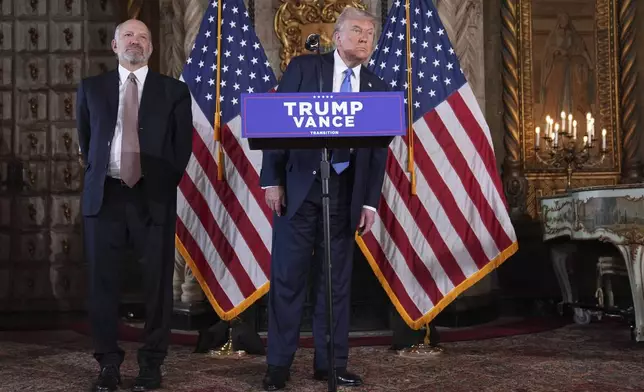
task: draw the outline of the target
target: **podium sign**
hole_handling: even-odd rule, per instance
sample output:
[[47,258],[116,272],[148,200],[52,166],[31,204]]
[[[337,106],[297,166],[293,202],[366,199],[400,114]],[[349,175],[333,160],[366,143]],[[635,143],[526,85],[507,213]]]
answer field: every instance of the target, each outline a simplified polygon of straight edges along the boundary
[[[333,308],[330,236],[330,207],[329,180],[331,171],[329,148],[387,148],[394,137],[406,134],[404,92],[319,93],[281,93],[241,94],[241,136],[248,140],[250,149],[255,150],[314,149],[321,150],[320,170],[322,205],[322,209],[326,299],[328,367],[331,371],[328,378],[328,391],[335,392],[336,388],[334,372],[335,367],[334,363]],[[311,150],[313,160],[316,154]]]
[[403,91],[391,92],[329,93],[281,93],[241,94],[241,137],[251,139],[298,138],[314,139],[321,138],[391,137],[406,134],[406,115]]

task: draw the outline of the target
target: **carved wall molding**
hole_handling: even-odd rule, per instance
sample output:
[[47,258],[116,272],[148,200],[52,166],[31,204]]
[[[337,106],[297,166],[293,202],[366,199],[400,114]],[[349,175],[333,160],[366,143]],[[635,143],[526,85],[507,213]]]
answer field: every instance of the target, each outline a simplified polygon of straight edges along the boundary
[[[209,4],[208,0],[172,0],[172,29],[173,41],[168,50],[171,61],[168,71],[173,76],[178,78],[181,73],[186,59],[190,54],[204,14]],[[186,261],[175,248],[175,264],[173,280],[173,296],[176,303],[193,304],[204,301],[205,296],[199,284]]]
[[503,119],[505,157],[503,167],[503,183],[512,218],[518,218],[526,212],[526,200],[527,182],[522,172],[520,157],[519,119],[519,101],[518,97],[519,83],[518,50],[518,35],[517,0],[502,0],[501,10],[502,24],[502,36],[503,50],[502,57],[503,69],[502,73],[503,89],[502,97],[504,110]]
[[207,2],[200,0],[183,0],[185,7],[185,12],[183,16],[183,25],[185,29],[185,37],[183,41],[184,45],[184,59],[191,53],[193,44],[198,33],[205,10],[207,6]]
[[115,69],[114,55],[109,45],[115,25],[125,17],[125,1],[121,10],[116,1],[93,0],[89,1],[75,0],[37,1],[4,1],[2,22],[0,72],[0,250],[0,312],[74,312],[86,309],[87,289],[87,265],[83,249],[81,202],[84,170],[80,163],[75,111],[77,84],[82,79],[100,74],[104,66],[106,70]]
[[127,12],[128,18],[133,19],[135,19],[139,17],[143,4],[143,0],[128,0]]
[[620,0],[619,5],[619,15],[620,66],[621,70],[620,80],[621,98],[620,102],[621,106],[622,148],[623,159],[622,182],[639,182],[641,179],[639,153],[640,136],[637,130],[637,100],[636,87],[637,83],[636,52],[634,45],[636,33],[635,21],[636,7],[636,0]]
[[163,72],[173,77],[178,78],[181,74],[186,56],[184,48],[185,35],[184,16],[187,0],[164,0],[161,7],[164,21],[164,30],[162,35],[166,38],[163,40],[164,46],[164,59],[165,59]]
[[483,20],[483,0],[437,0],[437,9],[457,55],[464,73],[473,90],[481,109],[485,110],[485,76]]

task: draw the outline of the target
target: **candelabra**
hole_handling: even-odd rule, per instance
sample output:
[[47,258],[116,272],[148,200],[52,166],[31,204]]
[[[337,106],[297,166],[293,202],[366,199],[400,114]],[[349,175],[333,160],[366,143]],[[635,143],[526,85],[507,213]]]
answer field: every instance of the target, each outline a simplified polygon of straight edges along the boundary
[[544,134],[542,136],[540,127],[536,127],[535,131],[536,141],[534,151],[539,158],[541,149],[541,139],[544,139],[544,149],[550,158],[547,163],[556,168],[565,167],[567,173],[566,190],[570,191],[572,176],[574,170],[579,170],[590,160],[592,151],[597,149],[599,156],[603,158],[608,151],[606,143],[606,129],[602,129],[601,146],[597,141],[595,133],[595,120],[590,112],[586,114],[586,135],[584,135],[581,143],[578,139],[577,128],[577,122],[572,115],[561,112],[561,122],[555,122],[553,118],[548,115],[546,118],[546,125]]

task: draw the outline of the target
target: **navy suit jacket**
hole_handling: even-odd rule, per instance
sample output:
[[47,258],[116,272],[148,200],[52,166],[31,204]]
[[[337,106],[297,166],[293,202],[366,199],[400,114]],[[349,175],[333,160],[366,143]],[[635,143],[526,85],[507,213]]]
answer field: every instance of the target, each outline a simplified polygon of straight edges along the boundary
[[[320,167],[320,154],[309,149],[295,150],[264,150],[260,178],[260,182],[262,187],[280,185],[285,187],[286,201],[286,217],[291,218],[299,208],[308,194]],[[352,162],[354,166],[354,181],[352,194],[350,223],[352,228],[357,228],[362,208],[365,205],[377,208],[380,199],[388,153],[388,148],[358,148],[354,150],[355,158]],[[303,55],[293,58],[290,62],[280,81],[277,92],[319,92],[318,69],[320,64],[317,55]],[[387,85],[363,65],[360,72],[360,91],[387,91]],[[323,92],[333,92],[334,55],[332,51],[322,56]]]
[[[169,217],[168,209],[173,203],[176,214],[176,197],[177,187],[186,167],[192,151],[192,138],[193,130],[190,92],[186,84],[178,80],[154,72],[148,71],[144,85],[139,110],[139,141],[141,153],[141,167],[150,215],[156,223],[162,223]],[[118,69],[104,74],[84,79],[78,87],[77,100],[77,126],[80,148],[85,165],[82,211],[84,216],[92,216],[98,214],[103,202],[104,183],[106,178],[110,156],[111,143],[114,135],[118,112],[119,96],[119,78]]]

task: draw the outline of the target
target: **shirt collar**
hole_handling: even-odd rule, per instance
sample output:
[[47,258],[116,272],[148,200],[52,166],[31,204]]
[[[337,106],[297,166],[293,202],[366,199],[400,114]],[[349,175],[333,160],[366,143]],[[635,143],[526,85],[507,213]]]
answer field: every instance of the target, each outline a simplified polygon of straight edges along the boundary
[[[334,52],[334,69],[335,73],[341,74],[349,67],[346,65],[336,49]],[[360,74],[361,64],[358,64],[358,65],[352,68],[354,77],[358,77]]]
[[[145,82],[149,69],[147,65],[133,72],[136,78],[139,85],[142,86]],[[121,82],[127,80],[131,72],[119,64],[118,69]]]

